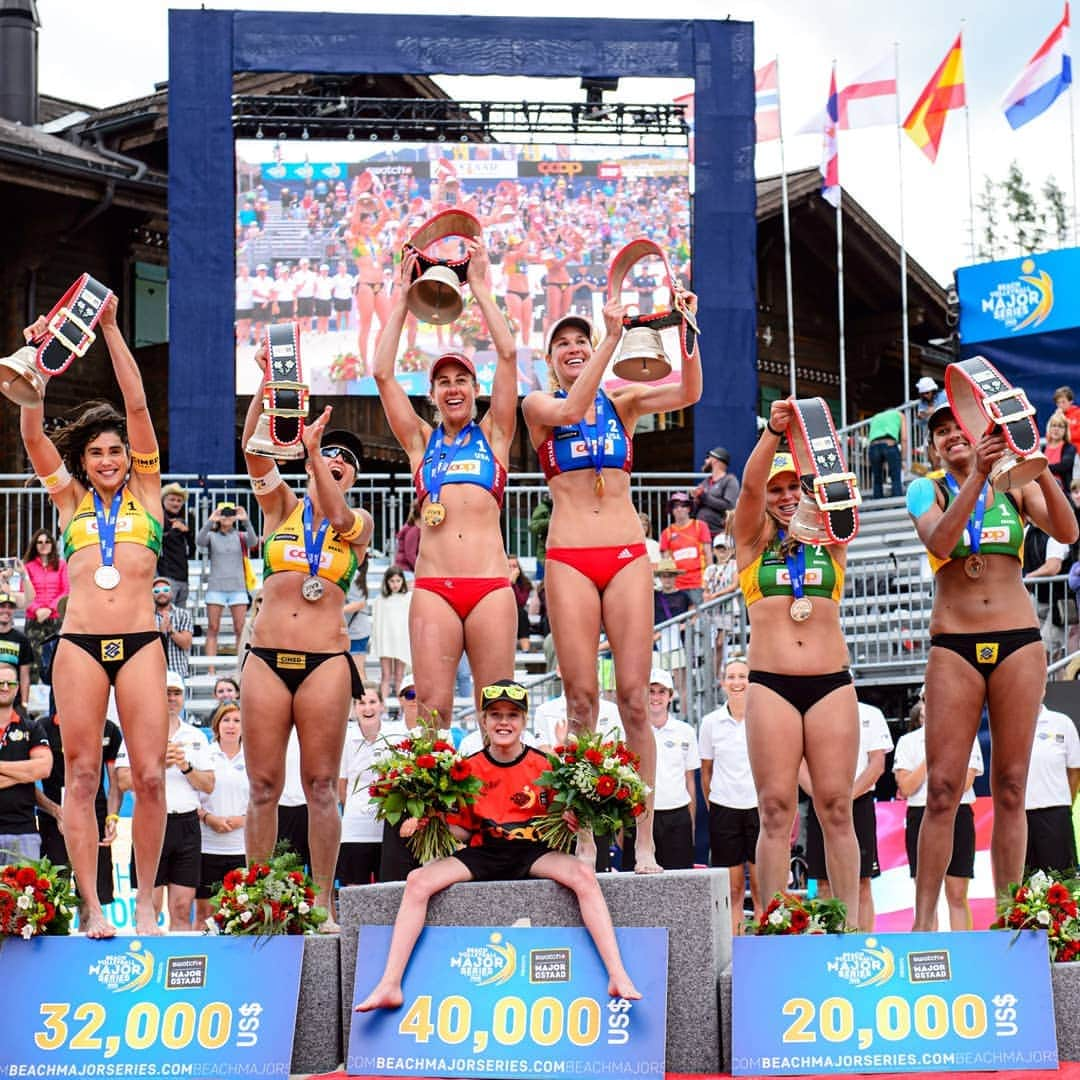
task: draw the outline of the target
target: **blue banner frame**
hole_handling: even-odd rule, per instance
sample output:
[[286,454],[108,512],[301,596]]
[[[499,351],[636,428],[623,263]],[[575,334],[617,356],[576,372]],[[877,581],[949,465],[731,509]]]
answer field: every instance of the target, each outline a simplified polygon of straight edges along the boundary
[[[1027,931],[1017,934],[987,931],[945,934],[813,935],[734,938],[733,946],[732,1075],[779,1075],[971,1071],[995,1069],[1054,1069],[1059,1065],[1046,933]],[[783,975],[798,970],[797,982]]]
[[267,938],[189,935],[95,940],[79,937],[41,937],[25,941],[7,938],[0,947],[0,965],[10,986],[19,988],[5,1000],[0,1042],[0,1075],[73,1075],[92,1065],[98,1076],[163,1076],[183,1060],[189,1080],[235,1076],[289,1077],[303,952],[303,938],[282,936]]
[[[456,927],[426,927],[417,943],[403,981],[404,1005],[399,1009],[353,1014],[346,1063],[348,1073],[366,1075],[453,1077],[515,1076],[541,1078],[561,1073],[584,1076],[631,1072],[637,1076],[664,1077],[667,998],[667,930],[663,928],[620,928],[615,931],[625,965],[643,997],[635,1003],[607,996],[608,978],[589,933],[582,927]],[[360,927],[353,1001],[363,1000],[381,977],[392,933],[389,926]]]
[[169,470],[184,472],[232,472],[236,450],[233,344],[234,220],[232,77],[236,71],[277,72],[563,76],[624,76],[692,78],[695,86],[696,189],[693,220],[696,249],[694,286],[699,295],[705,387],[695,411],[695,464],[721,440],[739,463],[747,458],[757,436],[755,146],[752,24],[732,21],[520,18],[173,10],[169,14],[169,155],[170,275]]

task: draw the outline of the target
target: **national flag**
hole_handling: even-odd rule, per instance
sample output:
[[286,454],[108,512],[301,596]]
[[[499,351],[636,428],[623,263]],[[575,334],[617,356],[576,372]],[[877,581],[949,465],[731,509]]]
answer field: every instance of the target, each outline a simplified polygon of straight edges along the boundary
[[780,138],[780,113],[777,68],[777,62],[775,59],[755,71],[755,89],[756,95],[755,118],[757,133],[756,142],[771,141]]
[[895,124],[897,84],[894,57],[890,54],[841,90],[839,96],[839,128],[843,130],[881,125]]
[[823,151],[820,169],[823,177],[822,197],[834,207],[839,207],[841,195],[838,162],[838,138],[839,104],[836,83],[835,65],[831,74],[829,96],[825,112],[825,122],[823,128]]
[[1001,104],[1010,127],[1016,129],[1040,115],[1068,88],[1072,81],[1069,41],[1070,16],[1067,2],[1062,19],[1028,62],[1025,68],[1004,95]]
[[966,105],[961,33],[957,38],[922,92],[902,126],[916,144],[932,162],[936,160],[948,110]]

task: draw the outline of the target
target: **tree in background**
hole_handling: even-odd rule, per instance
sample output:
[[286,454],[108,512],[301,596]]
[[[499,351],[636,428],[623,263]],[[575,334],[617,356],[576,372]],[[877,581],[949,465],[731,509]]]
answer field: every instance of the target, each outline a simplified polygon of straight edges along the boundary
[[985,175],[982,190],[976,202],[976,209],[980,219],[978,257],[986,261],[1032,253],[1069,244],[1070,216],[1065,194],[1052,175],[1046,177],[1038,197],[1034,193],[1018,162],[1013,160],[1004,180],[995,182]]

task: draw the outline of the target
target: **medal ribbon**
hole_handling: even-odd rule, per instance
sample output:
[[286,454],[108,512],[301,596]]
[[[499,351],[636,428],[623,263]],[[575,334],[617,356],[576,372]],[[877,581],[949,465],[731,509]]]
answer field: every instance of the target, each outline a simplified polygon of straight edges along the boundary
[[[987,480],[983,486],[970,518],[967,529],[968,544],[971,554],[975,555],[979,554],[981,542],[981,534],[985,511],[987,498],[990,486]],[[959,487],[954,477],[946,472],[945,481],[954,498],[959,496]]]
[[106,567],[112,567],[114,559],[116,525],[119,511],[124,495],[124,490],[122,486],[114,495],[108,513],[106,513],[103,501],[95,488],[91,490],[97,524],[98,536],[102,565]]
[[[785,553],[784,557],[788,572],[794,598],[797,600],[802,598],[804,594],[805,570],[805,546],[800,543],[795,548],[794,553]],[[782,544],[786,537],[785,531],[781,529],[777,534]]]
[[309,496],[305,496],[302,516],[304,531],[305,553],[312,577],[318,577],[325,537],[330,524],[327,518],[322,519],[317,533],[313,532],[313,505]]
[[[586,447],[597,478],[601,477],[604,464],[605,441],[606,437],[605,406],[605,398],[603,393],[598,391],[594,401],[595,415],[595,422],[590,425],[584,418],[576,424],[578,431]],[[558,396],[566,397],[566,391],[559,391]]]
[[[470,421],[455,438],[451,443],[447,444],[444,431],[442,427],[432,432],[428,445],[428,452],[432,459],[430,463],[425,463],[423,470],[423,478],[432,502],[439,502],[444,478],[474,427],[474,422]],[[433,461],[437,438],[442,454],[438,461]]]

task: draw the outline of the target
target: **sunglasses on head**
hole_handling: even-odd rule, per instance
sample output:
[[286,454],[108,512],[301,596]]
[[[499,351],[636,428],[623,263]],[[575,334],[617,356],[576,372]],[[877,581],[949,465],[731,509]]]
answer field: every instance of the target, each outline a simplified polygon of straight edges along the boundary
[[498,700],[502,698],[508,698],[514,701],[524,701],[527,697],[527,692],[525,688],[517,684],[495,685],[487,686],[482,689],[482,700],[486,702]]
[[338,459],[352,466],[356,472],[359,472],[359,464],[354,454],[346,448],[337,446],[329,446],[321,448],[320,453],[321,456],[328,459]]
[[416,691],[412,687],[401,692],[399,696],[406,701],[414,701],[416,698]]

